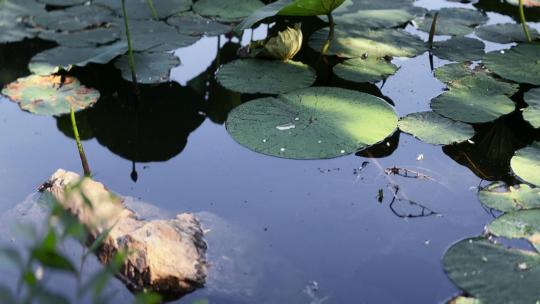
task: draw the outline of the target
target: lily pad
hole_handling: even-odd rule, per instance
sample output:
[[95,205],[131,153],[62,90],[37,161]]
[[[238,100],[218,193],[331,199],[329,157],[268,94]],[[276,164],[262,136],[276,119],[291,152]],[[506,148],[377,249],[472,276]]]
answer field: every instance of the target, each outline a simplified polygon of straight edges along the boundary
[[349,154],[368,147],[382,141],[395,131],[398,118],[393,108],[383,100],[377,97],[364,93],[339,88],[325,87],[313,87],[280,95],[276,98],[265,98],[253,100],[234,109],[229,115],[226,125],[228,131],[235,140],[242,145],[254,151],[273,156],[294,159],[322,159],[338,157]]
[[325,15],[330,13],[338,7],[343,4],[345,0],[294,0],[289,4],[282,8],[278,13],[279,15],[292,16],[310,16]]
[[[180,59],[173,54],[169,53],[134,53],[135,66],[137,82],[143,84],[156,84],[170,82],[170,70],[180,64]],[[115,65],[122,73],[123,78],[128,81],[132,81],[131,68],[130,70],[128,55],[124,55],[116,60]]]
[[259,93],[268,94],[280,94],[311,86],[316,81],[316,75],[314,70],[301,62],[254,59],[245,59],[231,62],[221,67],[216,75],[217,81],[224,87],[232,91],[240,93],[253,94]]
[[[525,210],[507,213],[494,220],[494,221],[487,226],[487,231],[495,236],[513,239],[526,239],[534,246],[537,251],[540,251],[540,210],[536,209],[532,210]],[[536,196],[540,198],[540,192],[536,192]]]
[[346,0],[343,4],[334,11],[334,14],[338,15],[363,10],[368,10],[391,9],[408,9],[412,8],[415,0],[380,0],[376,1],[370,0]]
[[485,53],[485,44],[481,41],[477,39],[465,37],[453,37],[449,39],[444,41],[438,41],[434,43],[432,51],[434,55],[442,59],[459,62],[480,60]]
[[[382,57],[386,56],[401,57],[414,57],[428,50],[425,42],[418,37],[399,29],[365,30],[355,30],[350,27],[344,29],[338,25],[335,32],[334,38],[328,51],[328,55],[336,55],[340,57],[351,58],[366,56],[371,57]],[[328,37],[328,29],[324,28],[312,34],[309,40],[309,46],[315,50],[319,51],[326,42]]]
[[368,82],[376,82],[384,79],[396,73],[399,68],[384,58],[378,58],[368,57],[366,58],[356,58],[347,60],[335,66],[333,69],[334,74],[342,79],[349,81],[361,83]]
[[443,117],[433,112],[422,112],[410,114],[400,120],[398,124],[400,130],[410,134],[427,143],[438,145],[447,145],[462,142],[467,140],[474,136],[475,132],[472,126]]
[[540,208],[540,188],[531,188],[529,185],[523,184],[515,186],[509,186],[501,182],[496,182],[484,188],[478,192],[478,197],[481,203],[490,208],[505,212],[515,211],[516,210]]
[[[191,10],[192,0],[157,0],[153,2],[155,10],[159,19],[165,19],[170,16]],[[152,19],[153,17],[152,12],[148,4],[148,0],[125,0],[126,8],[126,12],[130,20],[135,19]],[[120,0],[94,0],[93,4],[103,5],[115,11],[118,16],[123,16],[121,2]]]
[[35,114],[44,115],[57,115],[69,113],[71,108],[75,110],[79,110],[87,108],[93,105],[99,99],[100,95],[98,91],[84,86],[74,77],[66,76],[62,84],[60,76],[46,76],[30,75],[7,85],[2,91],[2,93],[18,104],[24,110]]
[[484,303],[496,304],[521,303],[535,303],[540,297],[540,290],[536,287],[540,279],[540,256],[534,252],[514,249],[509,249],[502,245],[494,244],[483,238],[477,238],[463,240],[452,246],[445,254],[443,261],[445,270],[452,281],[469,295]]
[[53,6],[73,6],[82,4],[86,2],[88,0],[38,0],[38,2]]
[[33,16],[33,21],[37,26],[48,29],[58,31],[77,31],[89,28],[94,28],[106,23],[112,22],[115,18],[110,10],[96,5],[84,5],[80,6],[75,6],[67,8],[68,9],[50,11]]
[[519,83],[526,83],[534,85],[540,85],[540,43],[522,43],[508,50],[490,52],[484,56],[483,63],[489,70],[503,78]]
[[224,22],[237,22],[248,16],[265,5],[261,1],[257,0],[198,0],[193,6],[193,11],[202,16],[215,18],[216,20]]
[[0,26],[0,43],[8,43],[19,42],[27,38],[33,38],[36,36],[36,32],[29,29],[23,25],[17,23],[10,26]]
[[56,73],[61,70],[70,70],[72,66],[77,66],[81,67],[91,63],[106,64],[116,57],[123,54],[127,51],[127,43],[120,41],[110,45],[99,47],[71,48],[61,46],[47,50],[36,55],[30,60],[29,66],[29,70],[34,73],[40,75],[48,75]]
[[353,25],[357,28],[368,28],[372,29],[396,27],[401,26],[412,20],[416,17],[413,11],[406,9],[363,9],[358,11],[335,16],[335,22],[338,24]]
[[[132,20],[129,24],[133,50],[137,52],[166,52],[178,49],[178,48],[190,46],[199,40],[199,37],[182,34],[174,27],[162,22],[150,20]],[[121,25],[123,21],[119,20],[116,23],[118,27],[124,29]],[[125,32],[122,36],[125,37]]]
[[181,34],[193,36],[218,36],[222,34],[226,34],[232,30],[231,26],[219,23],[210,19],[202,17],[190,12],[172,16],[167,19],[167,23],[171,25],[176,27]]
[[[502,24],[497,24],[482,26],[476,29],[475,34],[480,38],[484,40],[493,42],[497,43],[506,44],[516,42],[526,42],[528,41],[521,24],[507,23]],[[529,31],[532,37],[539,38],[539,33],[534,29],[529,27]]]
[[529,106],[523,110],[523,115],[524,119],[530,123],[534,128],[540,128],[540,88],[536,88],[531,90],[524,95],[524,100]]
[[517,151],[514,156],[511,160],[511,167],[514,173],[518,176],[525,181],[540,187],[540,142],[535,142],[527,147]]
[[435,69],[434,74],[435,77],[442,82],[447,83],[457,80],[464,77],[473,75],[472,71],[469,68],[472,62],[458,62],[456,63],[451,63]]
[[438,11],[431,11],[423,18],[416,19],[415,21],[419,29],[429,34],[433,20],[433,16],[438,12],[437,25],[435,35],[442,35],[463,36],[473,32],[475,26],[483,24],[488,21],[488,17],[482,13],[480,11],[462,8],[442,8]]
[[71,47],[92,47],[102,45],[109,44],[122,38],[121,30],[113,26],[105,28],[106,27],[73,32],[44,31],[39,34],[39,38],[46,40],[52,40],[62,46]]
[[450,84],[450,90],[437,97],[432,100],[430,105],[433,110],[439,114],[455,120],[470,123],[483,123],[492,121],[515,110],[515,103],[507,96],[514,94],[518,89],[516,86],[495,80],[488,76],[480,74],[478,75],[468,76],[455,81]]

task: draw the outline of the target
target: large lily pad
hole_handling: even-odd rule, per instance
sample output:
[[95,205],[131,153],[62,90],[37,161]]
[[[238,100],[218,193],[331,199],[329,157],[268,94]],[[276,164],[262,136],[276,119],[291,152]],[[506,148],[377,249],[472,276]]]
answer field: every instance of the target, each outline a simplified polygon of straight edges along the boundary
[[349,81],[361,83],[368,82],[374,82],[382,80],[396,73],[399,68],[384,58],[377,58],[371,57],[363,58],[359,58],[349,59],[337,65],[333,68],[334,74],[335,74],[342,79]]
[[[493,42],[497,43],[506,44],[516,42],[526,42],[528,41],[521,24],[507,23],[502,24],[497,24],[482,26],[476,29],[475,34],[480,38],[484,40]],[[539,33],[534,29],[529,27],[529,31],[533,38],[539,38]]]
[[540,290],[536,287],[540,279],[540,256],[533,252],[514,249],[509,249],[502,245],[494,244],[485,239],[477,238],[463,240],[452,246],[446,253],[443,259],[444,267],[451,280],[460,288],[470,295],[484,303],[497,304],[520,303],[535,303],[540,297]]
[[540,142],[535,142],[527,147],[517,151],[513,158],[511,160],[511,167],[514,173],[518,176],[525,181],[533,184],[540,187]]
[[[347,58],[352,58],[365,56],[378,57],[390,56],[399,57],[414,57],[428,50],[425,42],[418,37],[399,29],[367,30],[363,31],[355,30],[350,27],[344,29],[336,25],[336,31],[332,42],[328,51],[328,55],[335,55]],[[316,50],[321,50],[322,46],[326,43],[328,36],[328,29],[325,28],[315,32],[309,39],[309,46]]]
[[[133,50],[137,52],[168,52],[182,47],[186,47],[191,45],[198,41],[199,37],[182,34],[174,27],[162,22],[150,20],[132,20],[129,24]],[[118,27],[123,29],[123,26],[119,25],[123,22],[119,19],[116,23]],[[125,37],[125,32],[122,36]]]
[[398,124],[400,130],[414,136],[427,143],[439,145],[447,145],[462,142],[467,140],[474,136],[475,132],[472,126],[443,117],[433,112],[422,112],[410,114],[400,120]]
[[442,59],[459,62],[479,60],[482,58],[485,53],[485,44],[481,41],[477,39],[465,37],[453,37],[449,39],[444,41],[438,41],[434,43],[432,51],[434,55]]
[[299,62],[255,59],[246,59],[242,60],[236,60],[221,67],[216,75],[217,81],[224,87],[235,92],[253,94],[257,93],[270,94],[280,94],[311,86],[316,81],[316,75],[314,70],[308,66]]
[[530,123],[534,128],[540,128],[540,88],[536,88],[531,90],[524,95],[524,100],[529,106],[523,110],[523,115],[524,119]]
[[193,36],[216,36],[227,33],[231,31],[231,26],[219,23],[210,19],[202,17],[191,12],[172,16],[167,19],[167,23],[176,27],[181,34]]
[[264,98],[251,101],[236,108],[230,113],[226,123],[228,131],[236,141],[254,151],[268,155],[294,159],[317,159],[332,158],[352,153],[380,142],[390,135],[395,131],[397,123],[397,116],[393,108],[382,99],[368,94],[339,88],[325,87],[313,87],[281,95],[276,98]]
[[215,18],[216,20],[224,22],[237,22],[248,16],[265,5],[261,1],[257,0],[198,0],[193,6],[194,12],[202,16]]
[[540,43],[522,43],[510,49],[510,50],[490,52],[484,56],[483,63],[489,70],[503,78],[519,83],[526,83],[534,85],[540,85]]
[[490,208],[505,212],[526,209],[531,209],[540,208],[540,188],[531,188],[529,185],[523,184],[515,186],[509,186],[501,182],[496,182],[484,188],[478,192],[478,197],[481,203]]
[[431,102],[430,106],[436,112],[446,117],[459,121],[471,123],[483,123],[492,121],[515,110],[515,104],[508,96],[517,92],[517,87],[503,82],[497,81],[490,77],[485,75],[480,74],[478,75],[468,76],[452,82],[450,85],[450,90],[435,98]]
[[123,54],[127,51],[127,43],[120,41],[110,45],[99,47],[71,48],[61,46],[47,50],[36,55],[30,60],[29,66],[29,70],[38,75],[48,75],[56,73],[61,70],[70,70],[72,66],[85,66],[90,63],[106,64],[116,57]]
[[479,11],[462,8],[442,8],[438,11],[430,11],[424,18],[415,19],[419,29],[428,33],[429,33],[433,22],[433,16],[438,12],[437,25],[435,35],[446,35],[463,36],[473,32],[475,26],[480,25],[488,21],[488,17]]
[[[519,238],[520,239],[526,239],[535,247],[537,251],[540,251],[540,210],[537,209],[533,210],[523,210],[504,214],[495,220],[487,226],[487,231],[492,234],[501,237],[513,239]],[[535,194],[540,200],[540,191]]]
[[23,110],[40,115],[57,115],[69,113],[71,109],[80,110],[91,106],[99,99],[100,95],[98,91],[81,85],[76,78],[68,76],[61,82],[61,76],[46,76],[30,75],[7,85],[2,91],[2,93],[18,104]]
[[[135,53],[134,57],[136,69],[137,82],[143,84],[156,84],[170,82],[170,70],[180,64],[180,59],[173,54],[169,53]],[[122,73],[123,78],[128,81],[132,81],[132,75],[129,63],[128,55],[124,55],[115,62],[115,67],[119,69]]]
[[82,6],[75,6],[61,10],[55,10],[33,16],[33,20],[37,26],[48,29],[58,31],[75,31],[97,27],[103,24],[111,22],[115,19],[111,11],[105,8],[95,5],[84,5]]
[[[164,19],[175,14],[191,10],[192,0],[157,0],[153,2],[155,10],[159,19]],[[131,20],[134,19],[152,19],[153,17],[152,12],[148,4],[148,0],[125,0],[127,17]],[[93,3],[105,6],[115,11],[116,15],[123,16],[122,12],[121,1],[119,0],[94,0]]]

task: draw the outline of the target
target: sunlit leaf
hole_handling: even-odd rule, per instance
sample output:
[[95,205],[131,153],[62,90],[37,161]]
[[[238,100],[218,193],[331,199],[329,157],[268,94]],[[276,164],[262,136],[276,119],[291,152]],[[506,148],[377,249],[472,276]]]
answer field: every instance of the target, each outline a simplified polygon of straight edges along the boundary
[[483,59],[483,63],[489,70],[503,78],[519,83],[526,83],[534,85],[540,85],[540,42],[536,43],[527,43],[519,44],[509,50],[504,50],[491,52],[485,55]]
[[524,184],[512,186],[509,186],[501,182],[496,182],[478,191],[478,197],[481,203],[482,203],[488,207],[504,212],[515,211],[515,210],[540,208],[540,188],[532,188],[528,185]]
[[540,142],[535,142],[527,147],[517,151],[514,156],[511,160],[511,167],[514,173],[518,176],[525,181],[533,184],[540,187]]
[[400,120],[398,124],[399,128],[404,132],[411,134],[423,141],[427,143],[441,145],[447,145],[462,142],[472,137],[475,133],[473,127],[467,124],[452,120],[439,115],[433,112],[422,112],[410,114]]
[[361,83],[366,82],[375,82],[380,81],[394,74],[398,71],[398,67],[393,64],[385,58],[368,57],[366,58],[355,58],[347,60],[333,67],[333,71],[335,75],[342,79],[349,81]]

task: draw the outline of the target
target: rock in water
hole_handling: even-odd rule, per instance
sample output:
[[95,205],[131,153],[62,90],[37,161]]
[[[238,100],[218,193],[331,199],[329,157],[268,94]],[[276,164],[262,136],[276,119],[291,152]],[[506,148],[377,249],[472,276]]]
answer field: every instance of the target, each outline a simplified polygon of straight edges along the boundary
[[43,193],[50,193],[57,202],[76,217],[86,227],[90,234],[88,242],[92,243],[102,232],[111,229],[100,248],[95,252],[101,263],[108,263],[118,251],[127,249],[130,253],[124,262],[118,277],[133,291],[148,290],[158,292],[168,299],[176,299],[204,285],[207,271],[207,265],[205,257],[207,246],[203,239],[203,232],[198,220],[191,214],[180,214],[169,220],[144,220],[137,217],[136,213],[125,206],[122,198],[109,191],[104,185],[89,178],[81,178],[78,174],[59,169],[42,188]]

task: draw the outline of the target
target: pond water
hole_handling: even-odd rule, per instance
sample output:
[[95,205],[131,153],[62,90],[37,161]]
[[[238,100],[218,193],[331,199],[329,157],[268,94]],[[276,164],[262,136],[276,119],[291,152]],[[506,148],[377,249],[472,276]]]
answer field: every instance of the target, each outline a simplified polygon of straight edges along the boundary
[[[218,66],[233,59],[239,44],[222,36],[203,39],[194,45],[176,52],[184,65],[172,71],[172,78],[179,83],[143,90],[145,103],[138,112],[114,98],[117,87],[130,88],[111,67],[96,66],[75,72],[82,81],[99,89],[104,96],[95,107],[78,114],[83,143],[95,178],[120,194],[135,197],[172,213],[191,212],[212,214],[234,229],[238,242],[209,242],[209,247],[217,253],[234,252],[234,267],[211,270],[226,286],[208,286],[176,302],[187,303],[203,298],[218,303],[441,303],[459,293],[442,270],[441,259],[449,245],[463,238],[480,234],[493,215],[477,201],[477,186],[487,184],[484,180],[502,180],[513,182],[508,163],[513,152],[540,138],[540,132],[532,132],[516,113],[492,123],[476,126],[475,145],[468,143],[447,147],[426,144],[407,134],[398,132],[378,146],[357,154],[329,160],[301,161],[274,158],[255,153],[236,143],[227,132],[223,124],[230,110],[255,96],[242,96],[219,87],[212,76]],[[20,111],[16,104],[0,97],[0,211],[9,210],[22,201],[58,168],[80,172],[81,167],[67,117],[54,118],[37,116]],[[428,53],[412,59],[394,59],[401,69],[384,83],[366,87],[338,81],[319,70],[318,85],[335,85],[383,96],[394,104],[400,116],[429,109],[429,102],[446,87],[432,76]],[[26,73],[26,63],[30,57],[48,44],[31,41],[0,48],[0,71],[2,84]],[[488,11],[491,24],[512,21],[507,6],[495,1],[481,1],[477,6]],[[428,179],[386,175],[385,168],[404,168],[427,175]],[[416,5],[431,8],[454,6],[474,8],[474,5],[432,0],[421,0]],[[511,148],[498,154],[489,147],[490,140],[510,140]],[[309,64],[317,61],[312,51],[304,50],[300,58]],[[399,196],[415,202],[393,201],[393,184],[399,187]],[[259,39],[265,36],[267,26],[261,26],[253,35]],[[510,46],[487,43],[487,51]],[[219,240],[221,231],[209,231],[210,239]],[[249,42],[251,33],[245,33],[242,44]],[[408,30],[426,38],[426,34],[419,32],[408,26]],[[435,67],[447,63],[435,58]],[[540,29],[540,23],[531,23],[532,27]]]

